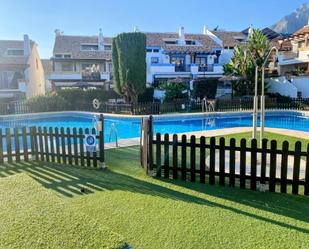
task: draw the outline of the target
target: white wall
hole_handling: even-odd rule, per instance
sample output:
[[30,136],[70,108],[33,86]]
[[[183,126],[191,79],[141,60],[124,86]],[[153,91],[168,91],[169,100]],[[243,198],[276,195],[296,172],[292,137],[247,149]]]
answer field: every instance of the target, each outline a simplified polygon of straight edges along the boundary
[[296,77],[291,79],[292,83],[297,89],[298,91],[302,93],[302,97],[305,98],[309,98],[309,77],[305,77],[306,76],[302,77]]
[[266,81],[268,84],[268,91],[271,93],[278,93],[284,96],[288,96],[294,98],[296,98],[298,89],[296,88],[294,84],[293,84],[289,81],[283,76],[284,77],[272,78],[266,79]]
[[[154,70],[159,70],[158,72],[164,72],[167,70],[171,70],[170,68],[168,69],[165,68],[165,66],[160,66],[160,64],[169,64],[169,60],[170,60],[169,56],[164,54],[163,53],[161,49],[159,49],[159,52],[147,52],[146,55],[147,76],[147,83],[152,83],[153,81],[153,74],[156,73],[158,73]],[[151,58],[154,57],[158,57],[159,59],[158,66],[155,66],[155,63],[152,67],[151,64]]]
[[27,62],[29,66],[25,71],[25,78],[27,82],[27,86],[26,97],[28,98],[43,94],[45,94],[45,78],[43,66],[40,59],[36,44],[34,44],[31,50],[31,53],[29,57]]
[[219,58],[219,64],[221,65],[228,64],[232,58],[233,56],[233,49],[223,49]]

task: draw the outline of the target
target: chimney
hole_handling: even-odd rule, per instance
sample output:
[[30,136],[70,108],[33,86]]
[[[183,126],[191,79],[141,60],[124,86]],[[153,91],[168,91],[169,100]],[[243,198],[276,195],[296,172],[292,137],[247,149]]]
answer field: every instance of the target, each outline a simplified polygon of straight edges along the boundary
[[61,36],[63,33],[61,30],[57,29],[54,30],[56,31],[54,31],[56,36]]
[[99,30],[98,43],[98,47],[100,51],[103,51],[104,49],[104,39],[101,27]]
[[181,45],[185,45],[186,44],[185,39],[184,27],[180,27],[179,30],[179,35],[178,44]]
[[24,36],[24,46],[23,44],[24,50],[24,56],[27,57],[30,55],[31,48],[30,47],[30,42],[29,37],[26,33]]
[[203,35],[207,35],[208,31],[208,28],[205,24],[203,27]]
[[248,30],[248,38],[252,35],[253,31],[253,27],[251,24]]

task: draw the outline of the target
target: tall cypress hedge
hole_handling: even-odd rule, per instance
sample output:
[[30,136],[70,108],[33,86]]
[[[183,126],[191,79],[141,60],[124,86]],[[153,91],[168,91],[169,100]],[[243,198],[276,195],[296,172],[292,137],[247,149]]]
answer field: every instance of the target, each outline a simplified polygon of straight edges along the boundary
[[121,95],[125,96],[126,100],[133,103],[137,103],[138,99],[138,95],[142,94],[145,90],[146,86],[146,38],[145,34],[138,32],[132,33],[124,33],[120,34],[113,39],[112,53],[113,69],[113,80],[116,91]]

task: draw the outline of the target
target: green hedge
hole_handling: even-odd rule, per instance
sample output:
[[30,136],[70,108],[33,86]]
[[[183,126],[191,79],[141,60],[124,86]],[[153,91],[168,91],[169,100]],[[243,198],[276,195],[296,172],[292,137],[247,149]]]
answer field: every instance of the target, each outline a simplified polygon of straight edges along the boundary
[[46,95],[38,96],[30,99],[26,102],[29,106],[32,112],[45,112],[52,111],[75,110],[81,110],[90,111],[92,107],[92,103],[93,99],[97,99],[103,102],[107,101],[108,99],[115,98],[121,98],[114,90],[107,91],[100,89],[87,90],[85,91],[81,89],[67,89],[65,90],[60,90],[55,93],[50,93]]
[[30,110],[33,112],[40,112],[59,111],[68,110],[70,106],[69,102],[61,96],[54,94],[49,94],[51,95],[47,95],[37,96],[27,100],[26,102],[29,106]]
[[142,92],[142,94],[138,96],[138,102],[151,102],[153,101],[154,89],[153,87],[148,87],[150,88],[146,88],[144,92],[143,94]]
[[115,91],[111,90],[108,91],[101,89],[84,90],[80,89],[68,89],[64,90],[60,90],[56,93],[65,99],[70,103],[72,107],[77,106],[81,103],[85,104],[86,103],[92,103],[93,99],[97,99],[103,102],[108,101],[106,100],[111,99],[120,98],[120,94],[119,96]]

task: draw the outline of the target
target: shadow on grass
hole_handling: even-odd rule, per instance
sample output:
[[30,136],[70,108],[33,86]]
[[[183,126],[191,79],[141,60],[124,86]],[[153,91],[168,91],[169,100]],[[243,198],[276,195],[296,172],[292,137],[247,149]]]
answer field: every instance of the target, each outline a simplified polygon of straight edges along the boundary
[[[267,193],[261,193],[234,188],[204,185],[197,183],[184,182],[177,180],[168,180],[154,179],[137,176],[143,174],[142,170],[138,167],[138,155],[135,149],[129,150],[122,149],[107,152],[111,159],[109,160],[110,168],[102,170],[94,169],[88,169],[72,166],[67,166],[44,163],[38,163],[34,162],[28,163],[23,162],[8,164],[0,166],[0,177],[4,177],[21,172],[26,172],[45,187],[52,189],[64,196],[69,197],[93,193],[99,191],[107,191],[120,190],[172,199],[202,205],[206,205],[216,207],[259,220],[304,233],[309,234],[309,229],[289,224],[237,208],[232,206],[228,206],[193,195],[173,189],[173,184],[188,189],[212,196],[229,200],[238,203],[265,211],[296,219],[305,222],[309,222],[309,205],[305,205],[309,202],[307,197],[281,194]],[[268,206],[264,205],[268,202]],[[171,188],[167,187],[169,184]]]

